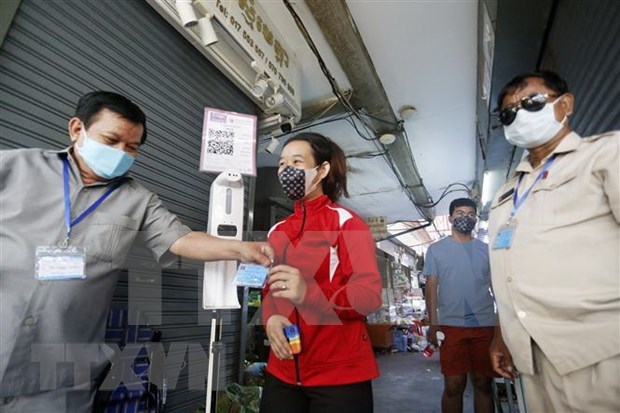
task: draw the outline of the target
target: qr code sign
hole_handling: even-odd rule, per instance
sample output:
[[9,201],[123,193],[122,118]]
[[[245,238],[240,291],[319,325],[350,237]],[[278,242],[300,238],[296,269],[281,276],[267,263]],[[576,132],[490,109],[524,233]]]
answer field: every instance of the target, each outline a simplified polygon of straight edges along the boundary
[[211,154],[232,156],[234,147],[234,139],[235,135],[234,131],[218,129],[209,129],[208,134],[209,136],[207,148],[207,153]]

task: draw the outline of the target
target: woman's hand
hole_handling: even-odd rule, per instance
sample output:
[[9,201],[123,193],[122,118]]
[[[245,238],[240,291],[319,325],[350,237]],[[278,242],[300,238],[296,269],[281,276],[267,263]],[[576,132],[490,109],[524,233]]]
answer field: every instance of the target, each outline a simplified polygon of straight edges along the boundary
[[271,316],[267,322],[265,329],[270,343],[271,348],[278,359],[284,360],[293,358],[290,346],[284,334],[284,328],[292,324],[286,317],[278,314]]
[[269,277],[267,282],[269,285],[270,291],[273,297],[280,298],[286,298],[296,305],[302,304],[305,298],[307,287],[305,282],[298,269],[296,268],[285,265],[277,265],[269,270]]

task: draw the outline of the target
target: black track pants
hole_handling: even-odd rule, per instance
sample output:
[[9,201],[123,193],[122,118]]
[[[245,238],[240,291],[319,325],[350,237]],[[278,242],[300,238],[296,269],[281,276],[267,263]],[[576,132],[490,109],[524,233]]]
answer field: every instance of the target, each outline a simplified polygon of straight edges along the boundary
[[299,387],[285,383],[267,373],[265,386],[263,390],[260,407],[260,413],[373,413],[373,401],[371,381],[343,385],[331,386]]

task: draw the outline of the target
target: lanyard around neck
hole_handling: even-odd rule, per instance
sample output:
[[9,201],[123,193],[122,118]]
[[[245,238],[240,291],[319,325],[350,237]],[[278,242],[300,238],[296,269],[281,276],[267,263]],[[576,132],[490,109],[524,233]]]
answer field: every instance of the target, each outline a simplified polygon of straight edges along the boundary
[[71,217],[70,186],[69,177],[69,162],[67,158],[63,158],[63,181],[65,216],[65,223],[67,231],[66,233],[66,237],[62,245],[63,247],[67,247],[69,245],[71,233],[71,229],[91,213],[110,195],[123,183],[121,181],[114,184],[100,197],[76,218],[72,222]]
[[510,215],[510,219],[514,218],[517,212],[524,202],[528,197],[530,193],[533,188],[537,183],[545,174],[549,169],[555,160],[557,155],[553,155],[546,161],[543,167],[539,173],[532,184],[523,195],[519,199],[518,192],[519,186],[520,186],[524,176],[523,172],[519,177],[518,183],[513,193],[513,205],[512,210]]

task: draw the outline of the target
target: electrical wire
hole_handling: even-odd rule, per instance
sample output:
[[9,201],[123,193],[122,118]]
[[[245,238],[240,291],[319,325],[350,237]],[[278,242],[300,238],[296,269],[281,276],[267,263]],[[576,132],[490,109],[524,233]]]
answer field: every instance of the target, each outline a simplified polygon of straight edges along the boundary
[[395,234],[392,234],[384,238],[377,240],[377,242],[383,241],[385,240],[389,240],[405,234],[408,233],[421,229],[425,228],[433,224],[432,220],[431,222],[427,221],[427,222],[420,226],[414,227]]
[[[309,33],[303,22],[292,6],[289,0],[283,0],[283,2],[289,11],[302,35],[315,56],[322,71],[330,84],[331,87],[334,94],[342,105],[350,112],[367,128],[374,132],[373,128],[368,125],[361,116],[358,110],[351,105],[349,98],[344,95],[338,85],[337,80],[333,77]],[[364,140],[375,140],[379,138],[372,138],[370,139],[359,133],[359,130],[358,133]]]
[[[317,123],[314,123],[295,128],[285,134],[280,136],[284,136],[298,132],[314,127],[329,123],[339,121],[349,118],[353,115],[349,113],[343,115],[335,115],[336,117],[330,118]],[[268,141],[272,138],[270,136],[259,141],[259,143],[263,143]]]
[[406,247],[411,248],[419,247],[427,244],[431,244],[437,241],[438,240],[431,240],[427,241],[417,244],[411,245],[405,244]]
[[400,128],[404,122],[405,121],[401,120],[396,122],[386,120],[376,116],[370,114],[367,110],[363,109],[362,110],[362,114],[380,122],[388,124],[394,126],[395,129],[400,129]]
[[387,150],[382,152],[370,153],[364,153],[348,155],[345,157],[348,159],[371,159],[376,157],[383,156],[387,154]]
[[[378,143],[377,131],[362,118],[363,114],[351,105],[349,98],[343,94],[335,78],[333,77],[303,22],[292,6],[289,0],[283,0],[284,5],[289,11],[301,34],[317,59],[319,65],[323,73],[330,84],[332,91],[342,106],[354,116],[364,127],[366,132],[370,132],[371,137],[367,136],[360,131],[355,123],[355,119],[346,119],[363,140],[370,141],[376,146],[378,150],[382,149]],[[428,207],[419,204],[415,199],[411,190],[404,180],[389,153],[382,155],[396,177],[401,187],[407,196],[421,216],[425,218],[426,214],[421,210]],[[406,140],[413,167],[419,177],[419,172],[415,164],[410,146],[407,138]],[[367,114],[365,115],[373,118],[373,115]],[[391,123],[382,119],[377,119],[381,121]],[[402,130],[402,123],[399,123]]]
[[[375,141],[379,139],[377,138],[368,137],[360,131],[355,123],[355,119],[354,119],[349,118],[345,120],[354,128],[357,133],[363,140],[370,141]],[[364,124],[365,127],[367,128],[368,127]]]
[[[434,207],[437,205],[449,194],[457,192],[466,192],[468,193],[472,190],[466,185],[458,182],[454,182],[454,183],[449,184],[444,190],[437,200],[429,204],[425,204],[421,207],[430,208]],[[463,189],[459,189],[449,190],[449,189],[454,186],[462,186],[465,188]]]

